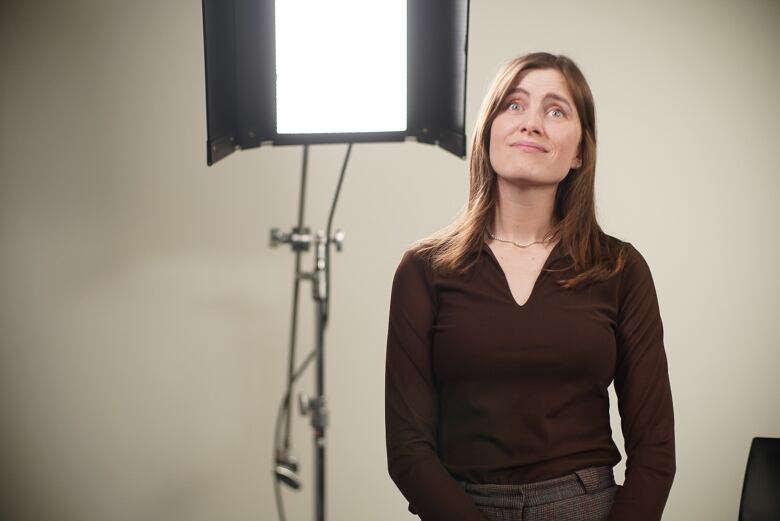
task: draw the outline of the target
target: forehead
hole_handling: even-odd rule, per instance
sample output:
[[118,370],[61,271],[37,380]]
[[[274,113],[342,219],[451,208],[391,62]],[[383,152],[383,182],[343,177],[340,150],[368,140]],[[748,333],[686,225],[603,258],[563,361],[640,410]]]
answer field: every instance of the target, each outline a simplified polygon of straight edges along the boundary
[[517,88],[521,88],[526,91],[532,96],[537,96],[541,97],[550,93],[555,94],[568,100],[572,99],[566,79],[561,72],[556,69],[533,69],[522,73],[515,80],[510,88],[510,92]]

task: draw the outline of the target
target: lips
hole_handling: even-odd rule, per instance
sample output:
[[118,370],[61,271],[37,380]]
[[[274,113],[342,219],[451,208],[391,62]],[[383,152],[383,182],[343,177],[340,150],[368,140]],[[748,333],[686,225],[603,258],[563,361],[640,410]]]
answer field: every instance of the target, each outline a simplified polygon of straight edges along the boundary
[[518,141],[510,144],[513,147],[524,149],[529,151],[534,150],[541,152],[546,152],[547,150],[539,144],[528,141]]

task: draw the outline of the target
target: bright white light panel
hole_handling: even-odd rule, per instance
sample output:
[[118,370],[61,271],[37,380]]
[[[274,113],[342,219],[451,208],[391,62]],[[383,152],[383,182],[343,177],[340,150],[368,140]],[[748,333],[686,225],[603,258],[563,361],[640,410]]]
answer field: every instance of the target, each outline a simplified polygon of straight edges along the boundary
[[407,127],[407,31],[406,0],[276,0],[276,80],[277,134],[288,134],[404,131]]

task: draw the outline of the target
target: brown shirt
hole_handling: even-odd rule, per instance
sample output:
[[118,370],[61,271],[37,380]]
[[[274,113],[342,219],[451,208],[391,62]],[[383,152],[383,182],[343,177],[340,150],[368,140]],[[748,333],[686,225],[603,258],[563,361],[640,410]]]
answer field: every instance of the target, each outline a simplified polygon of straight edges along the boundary
[[414,250],[406,250],[397,268],[392,285],[386,357],[386,442],[389,474],[406,499],[410,510],[424,521],[482,521],[486,519],[455,479],[476,483],[520,484],[559,477],[588,466],[616,465],[622,458],[611,436],[608,387],[614,379],[627,457],[625,480],[610,513],[609,521],[659,521],[676,472],[673,406],[663,339],[663,327],[651,272],[643,256],[629,243],[628,263],[620,273],[607,280],[569,291],[554,282],[576,274],[560,240],[551,252],[527,302],[522,307],[513,299],[505,275],[491,249],[484,243],[476,268],[468,277],[446,278],[438,277]]

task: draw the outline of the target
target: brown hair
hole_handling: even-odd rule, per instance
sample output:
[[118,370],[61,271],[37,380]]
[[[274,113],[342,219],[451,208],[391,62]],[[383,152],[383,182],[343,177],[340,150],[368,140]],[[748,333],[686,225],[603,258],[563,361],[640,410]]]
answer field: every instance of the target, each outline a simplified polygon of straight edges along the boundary
[[621,270],[627,257],[627,249],[624,243],[608,236],[602,231],[596,220],[594,195],[596,154],[596,132],[594,103],[590,88],[581,71],[571,59],[564,55],[555,55],[544,52],[535,52],[518,57],[506,63],[495,77],[483,101],[472,136],[469,164],[469,191],[467,203],[451,224],[435,233],[414,243],[413,248],[430,259],[433,270],[445,276],[461,275],[472,268],[485,244],[486,231],[493,224],[496,195],[496,174],[491,165],[489,155],[490,128],[501,107],[502,102],[521,75],[532,69],[556,69],[564,76],[579,114],[582,132],[581,145],[582,166],[571,170],[558,186],[554,206],[556,224],[551,231],[552,239],[559,238],[566,253],[572,258],[574,268],[578,273],[575,277],[557,282],[560,286],[570,288],[609,278]]

